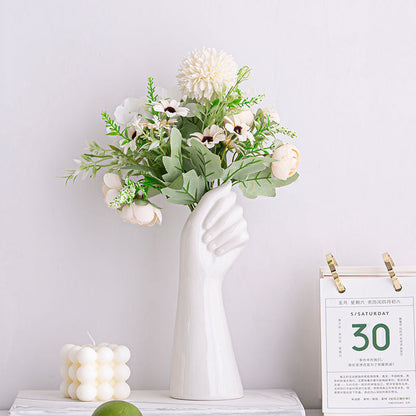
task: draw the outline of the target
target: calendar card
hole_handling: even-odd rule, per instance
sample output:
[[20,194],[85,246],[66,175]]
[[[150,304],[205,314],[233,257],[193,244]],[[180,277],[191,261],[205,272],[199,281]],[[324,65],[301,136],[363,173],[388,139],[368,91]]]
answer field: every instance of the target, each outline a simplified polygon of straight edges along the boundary
[[322,268],[320,283],[321,307],[322,394],[323,414],[346,415],[416,415],[415,303],[416,289],[416,270],[396,268],[396,274],[402,286],[402,291],[396,292],[386,269],[378,268],[347,268],[338,267],[338,271],[340,279],[346,290],[340,294],[328,268]]

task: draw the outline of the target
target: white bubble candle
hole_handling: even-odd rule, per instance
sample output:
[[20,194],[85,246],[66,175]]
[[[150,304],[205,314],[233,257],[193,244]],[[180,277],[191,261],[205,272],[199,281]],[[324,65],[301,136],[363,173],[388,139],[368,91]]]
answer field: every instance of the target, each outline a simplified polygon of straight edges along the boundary
[[126,382],[130,375],[130,370],[126,363],[130,358],[130,351],[126,346],[120,345],[102,343],[98,345],[84,345],[80,346],[71,344],[64,345],[61,350],[61,356],[64,362],[61,368],[61,374],[64,379],[60,387],[60,391],[65,397],[82,401],[106,401],[112,399],[125,400],[130,394],[130,387]]

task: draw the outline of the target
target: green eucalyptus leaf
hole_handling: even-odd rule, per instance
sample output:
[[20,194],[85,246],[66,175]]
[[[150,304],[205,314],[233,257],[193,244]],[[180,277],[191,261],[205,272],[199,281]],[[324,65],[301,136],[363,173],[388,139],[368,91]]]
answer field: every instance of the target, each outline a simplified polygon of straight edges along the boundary
[[194,166],[190,158],[190,155],[188,151],[188,154],[185,155],[184,153],[183,158],[183,168],[184,172],[187,172],[194,169]]
[[255,198],[261,195],[264,196],[273,197],[276,195],[275,186],[272,179],[272,175],[270,167],[267,168],[259,172],[253,173],[248,176],[246,180],[240,182],[239,186],[242,191],[244,196],[248,198]]
[[276,192],[275,188],[284,186],[288,185],[292,183],[300,176],[296,173],[285,181],[280,180],[276,178],[272,175],[271,169],[272,168],[268,167],[262,171],[256,173],[250,174],[246,180],[240,182],[239,186],[242,191],[244,196],[253,199],[259,196],[263,196],[272,197],[276,196]]
[[153,141],[150,145],[148,149],[149,151],[155,148],[157,148],[160,144],[160,140],[155,140],[157,141]]
[[205,191],[205,181],[203,177],[197,175],[194,169],[179,176],[167,187],[160,191],[168,198],[169,202],[177,204],[186,205],[195,204],[199,202]]
[[191,140],[190,157],[193,166],[197,173],[205,178],[207,182],[211,182],[220,179],[224,176],[224,170],[221,166],[221,161],[219,156],[212,152],[197,139]]
[[299,176],[299,173],[296,172],[295,174],[291,176],[287,179],[285,180],[276,179],[273,175],[272,180],[275,187],[281,187],[289,185],[297,180]]
[[158,174],[157,170],[151,167],[144,165],[137,164],[137,165],[132,164],[130,165],[126,165],[121,168],[124,170],[132,170],[139,174],[143,174],[145,175],[147,174],[158,180],[160,183],[160,179],[157,178]]
[[177,128],[173,128],[170,135],[170,149],[171,151],[170,156],[163,156],[163,164],[165,168],[167,173],[163,175],[163,180],[168,183],[172,182],[180,175],[181,175],[183,170],[182,165],[182,154],[181,150],[182,140],[182,136],[180,132]]
[[147,193],[147,197],[150,198],[154,196],[159,195],[161,193],[160,190],[156,189],[152,187],[151,189],[150,187]]
[[180,128],[180,130],[182,134],[183,137],[188,138],[192,133],[200,131],[197,125],[187,118],[182,118],[182,124]]
[[224,177],[224,181],[228,180],[233,179],[237,181],[243,181],[247,179],[251,174],[259,172],[265,169],[266,166],[270,166],[270,164],[274,159],[269,157],[259,156],[251,156],[238,160],[234,162],[226,169]]
[[133,200],[134,204],[135,204],[139,206],[145,206],[149,204],[149,201],[145,200],[141,198],[137,198]]

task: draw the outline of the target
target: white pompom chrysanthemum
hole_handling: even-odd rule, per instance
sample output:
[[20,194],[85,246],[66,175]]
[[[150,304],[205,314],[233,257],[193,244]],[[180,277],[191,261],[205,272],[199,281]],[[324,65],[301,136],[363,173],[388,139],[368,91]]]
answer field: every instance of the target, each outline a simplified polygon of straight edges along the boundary
[[228,89],[236,82],[238,69],[237,65],[232,56],[222,51],[217,52],[214,48],[202,48],[204,49],[192,51],[182,62],[177,77],[179,87],[181,91],[185,96],[198,100],[211,99],[218,95],[224,88]]

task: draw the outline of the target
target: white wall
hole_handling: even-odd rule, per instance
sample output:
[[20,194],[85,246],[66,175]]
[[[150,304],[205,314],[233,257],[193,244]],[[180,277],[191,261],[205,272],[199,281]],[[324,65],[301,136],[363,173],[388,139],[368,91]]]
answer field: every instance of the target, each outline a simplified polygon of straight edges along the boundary
[[102,203],[99,179],[66,187],[56,178],[84,148],[84,140],[105,139],[100,110],[112,111],[124,97],[144,94],[145,77],[153,75],[160,86],[173,85],[180,60],[189,50],[206,45],[229,51],[239,63],[253,67],[250,87],[267,94],[268,104],[275,104],[285,125],[297,130],[302,154],[301,180],[278,193],[278,198],[251,201],[241,198],[252,240],[225,283],[225,301],[242,377],[245,387],[290,387],[296,389],[307,408],[320,406],[319,361],[318,267],[324,263],[324,254],[331,250],[343,265],[382,265],[381,252],[389,250],[399,265],[415,265],[415,191],[416,1],[274,1],[270,0],[152,1],[1,1],[1,138],[0,161],[1,177],[0,376],[0,408],[8,407],[19,389],[55,389],[59,383],[59,347],[66,342],[85,343],[87,328],[98,340],[128,344],[133,351],[131,384],[135,388],[167,388],[176,299],[179,233],[187,215],[186,208],[165,204],[163,227],[141,228],[123,223]]

